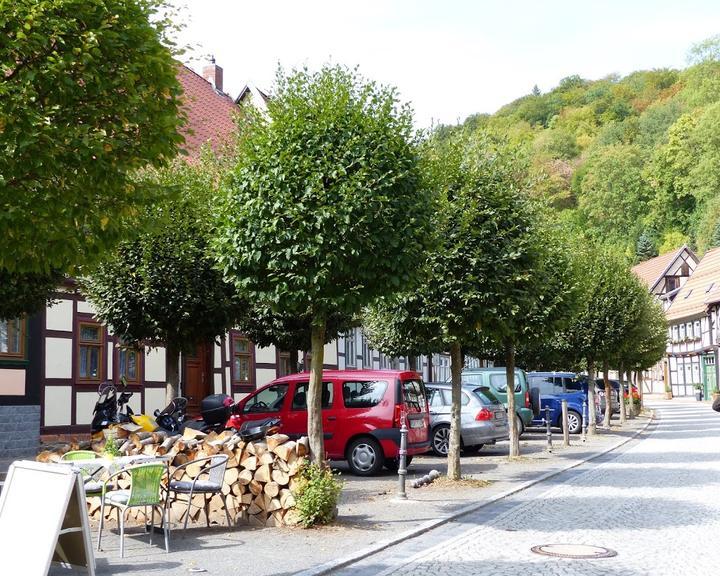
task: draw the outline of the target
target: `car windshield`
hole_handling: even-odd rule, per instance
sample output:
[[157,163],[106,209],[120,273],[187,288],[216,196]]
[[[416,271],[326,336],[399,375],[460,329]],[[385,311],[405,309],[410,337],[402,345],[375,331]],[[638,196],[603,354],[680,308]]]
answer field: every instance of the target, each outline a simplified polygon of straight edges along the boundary
[[500,404],[500,402],[496,396],[492,392],[488,387],[478,387],[473,390],[473,393],[480,398],[481,401],[485,404]]
[[462,373],[461,378],[462,382],[465,383],[479,385],[477,384],[482,384],[483,380],[482,378],[482,374],[478,373]]

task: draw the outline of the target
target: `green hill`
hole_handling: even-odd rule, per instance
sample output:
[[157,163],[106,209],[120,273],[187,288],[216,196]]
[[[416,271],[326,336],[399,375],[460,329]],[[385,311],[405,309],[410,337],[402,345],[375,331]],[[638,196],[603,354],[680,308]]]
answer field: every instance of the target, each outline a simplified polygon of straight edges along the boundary
[[[691,66],[682,70],[664,69],[636,72],[624,77],[612,76],[592,81],[574,75],[563,79],[556,88],[543,95],[537,88],[491,115],[472,115],[463,122],[464,128],[497,131],[526,146],[539,177],[537,189],[558,211],[560,218],[584,230],[593,237],[616,245],[631,256],[643,259],[687,242],[701,252],[720,243],[720,38],[720,34],[691,49]],[[452,131],[461,127],[441,127],[440,130]]]

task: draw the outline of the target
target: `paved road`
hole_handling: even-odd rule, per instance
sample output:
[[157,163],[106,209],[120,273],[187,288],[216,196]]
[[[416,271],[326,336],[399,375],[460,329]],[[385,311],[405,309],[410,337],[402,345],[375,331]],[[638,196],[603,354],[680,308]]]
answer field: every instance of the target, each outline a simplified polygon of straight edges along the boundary
[[[590,576],[598,575],[627,576],[646,575],[699,576],[720,571],[720,414],[713,412],[708,405],[675,400],[655,405],[658,419],[639,440],[633,442],[625,449],[568,472],[508,499],[334,573],[338,575],[364,576],[369,575],[457,576],[485,574],[493,576],[514,575]],[[618,552],[615,558],[585,560],[552,558],[531,553],[532,546],[557,543],[587,544],[606,547]]]

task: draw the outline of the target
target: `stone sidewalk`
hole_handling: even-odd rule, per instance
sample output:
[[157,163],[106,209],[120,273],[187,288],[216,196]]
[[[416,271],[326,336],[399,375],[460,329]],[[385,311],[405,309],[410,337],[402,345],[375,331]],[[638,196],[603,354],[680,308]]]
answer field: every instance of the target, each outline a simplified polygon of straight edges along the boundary
[[[413,461],[408,474],[408,500],[402,502],[396,498],[398,476],[388,473],[372,478],[360,478],[349,475],[341,463],[337,467],[345,484],[339,508],[339,518],[333,526],[307,530],[299,528],[255,528],[243,525],[229,531],[223,526],[189,529],[184,533],[178,529],[171,533],[170,554],[165,554],[161,546],[148,546],[146,534],[133,527],[126,536],[126,557],[119,559],[119,541],[115,531],[108,532],[103,540],[104,551],[96,553],[98,575],[133,574],[184,575],[195,572],[220,575],[239,574],[246,576],[284,575],[301,573],[305,575],[330,573],[339,566],[372,553],[443,523],[458,515],[521,490],[627,442],[647,426],[650,420],[647,414],[630,421],[620,429],[615,419],[611,430],[602,430],[583,444],[578,436],[571,436],[571,447],[562,447],[562,436],[555,429],[553,453],[547,453],[544,430],[533,430],[523,436],[521,444],[522,458],[512,462],[507,461],[507,442],[484,447],[480,452],[462,455],[462,472],[467,481],[458,486],[442,482],[419,489],[410,488],[410,483],[433,469],[445,473],[445,459],[420,456]],[[51,574],[74,574],[69,570],[52,568]]]

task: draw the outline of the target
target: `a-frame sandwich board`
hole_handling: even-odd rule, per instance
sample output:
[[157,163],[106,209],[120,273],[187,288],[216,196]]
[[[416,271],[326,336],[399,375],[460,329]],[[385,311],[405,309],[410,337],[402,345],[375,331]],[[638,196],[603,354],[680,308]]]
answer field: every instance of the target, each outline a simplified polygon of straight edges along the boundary
[[30,576],[46,576],[52,562],[59,562],[85,568],[90,576],[95,575],[95,564],[86,507],[85,495],[81,476],[69,466],[28,461],[16,461],[10,467],[0,497],[0,564],[2,573]]

